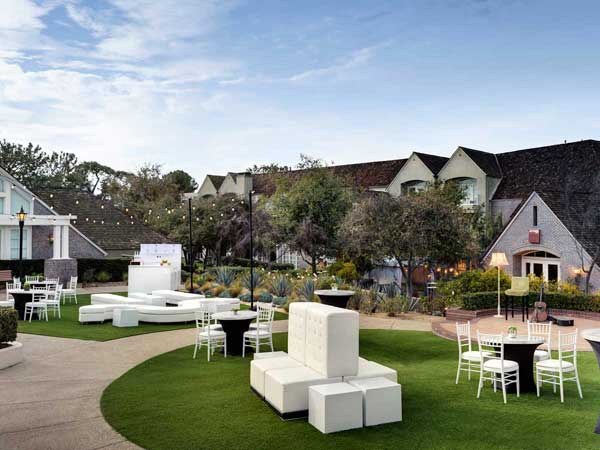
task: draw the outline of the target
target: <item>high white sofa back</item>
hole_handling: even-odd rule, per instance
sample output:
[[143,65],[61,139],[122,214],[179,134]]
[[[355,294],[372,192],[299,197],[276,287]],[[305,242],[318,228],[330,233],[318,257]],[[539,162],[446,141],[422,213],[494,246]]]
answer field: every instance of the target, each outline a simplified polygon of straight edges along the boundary
[[288,319],[288,355],[297,361],[304,365],[305,361],[306,333],[306,317],[308,308],[312,305],[312,303],[304,302],[295,302],[290,305]]
[[305,365],[312,369],[329,378],[333,377],[352,376],[358,374],[359,342],[359,316],[357,312],[312,302],[306,312],[306,332],[305,355]]

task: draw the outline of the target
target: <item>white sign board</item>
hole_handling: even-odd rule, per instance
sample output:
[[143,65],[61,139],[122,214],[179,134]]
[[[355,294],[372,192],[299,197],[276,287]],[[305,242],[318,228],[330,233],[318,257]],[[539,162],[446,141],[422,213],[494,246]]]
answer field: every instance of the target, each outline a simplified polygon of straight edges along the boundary
[[181,244],[141,244],[140,249],[140,263],[143,265],[159,265],[162,260],[167,260],[174,270],[181,270],[182,248]]

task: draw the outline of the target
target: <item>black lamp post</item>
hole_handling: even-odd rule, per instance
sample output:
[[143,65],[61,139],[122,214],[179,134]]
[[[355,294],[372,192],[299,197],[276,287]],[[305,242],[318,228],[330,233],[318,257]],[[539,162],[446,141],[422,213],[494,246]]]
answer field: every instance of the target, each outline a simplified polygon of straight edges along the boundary
[[192,199],[190,196],[188,199],[188,215],[189,221],[188,219],[189,229],[189,255],[188,253],[189,260],[190,282],[190,293],[193,293],[194,289],[193,274],[194,276],[194,256],[193,249],[192,226]]
[[251,302],[250,309],[254,311],[254,306],[253,302],[254,296],[254,276],[253,245],[253,203],[252,198],[254,191],[251,190],[249,193],[249,223],[250,245],[250,296]]
[[19,278],[22,282],[23,278],[23,266],[22,262],[23,254],[23,233],[25,221],[27,215],[21,205],[20,211],[16,214],[19,222]]

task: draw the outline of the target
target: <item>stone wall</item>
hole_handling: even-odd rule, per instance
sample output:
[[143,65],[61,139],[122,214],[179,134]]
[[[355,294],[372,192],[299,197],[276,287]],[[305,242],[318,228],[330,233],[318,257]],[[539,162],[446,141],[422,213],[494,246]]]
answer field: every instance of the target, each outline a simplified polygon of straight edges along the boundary
[[46,259],[44,262],[44,276],[50,278],[59,278],[60,282],[64,285],[69,282],[71,276],[77,276],[77,259]]

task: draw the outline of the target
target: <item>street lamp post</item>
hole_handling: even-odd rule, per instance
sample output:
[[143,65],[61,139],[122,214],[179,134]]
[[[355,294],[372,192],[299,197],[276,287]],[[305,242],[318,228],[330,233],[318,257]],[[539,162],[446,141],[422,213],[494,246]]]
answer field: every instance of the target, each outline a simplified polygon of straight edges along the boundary
[[250,309],[254,311],[254,306],[253,302],[254,298],[254,275],[253,246],[253,203],[252,198],[254,191],[251,190],[249,193],[249,223],[250,245],[250,296],[251,302]]
[[23,257],[23,233],[25,221],[27,215],[21,205],[20,211],[16,214],[19,222],[19,278],[22,282],[23,278],[23,265],[22,261]]
[[188,215],[189,221],[188,219],[189,229],[189,260],[190,282],[190,293],[194,293],[194,284],[193,280],[194,270],[194,256],[193,249],[192,226],[192,199],[190,196],[188,199]]

